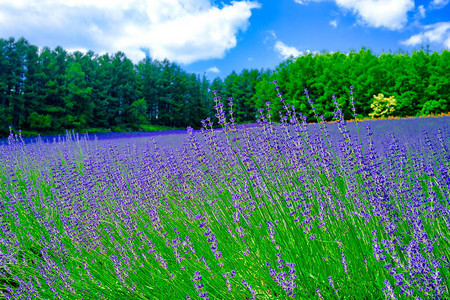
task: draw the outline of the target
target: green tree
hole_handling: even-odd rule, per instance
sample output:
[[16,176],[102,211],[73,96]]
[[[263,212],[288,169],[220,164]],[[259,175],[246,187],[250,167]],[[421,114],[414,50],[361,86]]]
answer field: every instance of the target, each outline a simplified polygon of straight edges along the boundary
[[8,41],[0,38],[0,135],[7,136],[9,130],[8,128],[11,124],[9,119],[9,115],[10,89],[9,90],[10,84],[10,65],[9,58],[7,54],[8,50]]
[[[281,103],[277,97],[277,92],[274,88],[277,86],[273,84],[274,78],[270,71],[263,71],[261,75],[261,80],[256,83],[255,88],[254,101],[256,110],[253,117],[257,116],[257,110],[267,108],[266,103],[271,101],[271,106],[273,110],[273,118],[275,121],[279,121],[279,116],[277,112],[282,112],[284,116],[284,112]],[[283,95],[283,99],[287,96]],[[286,103],[290,101],[287,100]]]
[[209,92],[211,84],[209,80],[207,79],[206,74],[203,74],[200,85],[201,93],[200,98],[201,96],[201,107],[202,105],[204,111],[202,113],[201,119],[205,119],[205,118],[214,116],[215,113],[213,108],[214,104],[212,97],[210,97],[210,92]]
[[45,131],[51,128],[51,116],[48,114],[42,115],[44,114],[39,114],[36,112],[32,112],[30,116],[29,117],[30,125],[30,129],[40,131]]
[[160,73],[159,62],[153,61],[149,58],[147,58],[140,62],[137,66],[138,77],[137,82],[139,87],[138,88],[142,91],[142,95],[146,101],[147,105],[147,114],[148,118],[145,122],[156,124],[158,120],[158,110],[159,96],[157,83]]
[[128,117],[129,118],[128,123],[129,123],[131,128],[135,129],[139,129],[141,125],[146,124],[148,116],[147,115],[147,104],[145,98],[140,98],[140,99],[133,101],[131,105],[130,106]]
[[436,114],[444,112],[449,112],[450,108],[450,100],[448,96],[450,92],[450,79],[448,74],[450,73],[450,52],[446,51],[440,57],[435,51],[429,58],[429,62],[427,66],[428,72],[430,74],[428,78],[428,84],[425,88],[425,96],[427,100],[423,105],[421,111],[422,116],[432,113]]
[[64,125],[66,129],[72,129],[74,128],[78,130],[85,129],[88,125],[92,123],[93,115],[93,103],[90,98],[91,96],[92,88],[87,86],[85,74],[82,70],[81,66],[78,62],[74,62],[66,69],[65,80],[65,85],[67,92],[63,98],[66,118]]
[[214,116],[218,113],[214,107],[216,104],[214,100],[214,91],[217,91],[217,95],[221,97],[224,97],[225,89],[225,85],[221,78],[220,77],[216,77],[211,83],[210,87],[209,88],[209,99],[211,99],[211,103],[212,109],[210,112],[210,115],[207,116],[211,118],[212,122],[213,120],[217,125],[217,120]]
[[131,103],[140,98],[140,91],[137,90],[137,73],[132,62],[126,56],[123,52],[117,52],[112,58],[111,64],[108,66],[106,76],[111,79],[108,91],[108,98],[107,109],[109,125],[119,130],[127,127],[127,116]]
[[45,115],[47,114],[51,116],[51,128],[56,132],[61,132],[64,128],[66,121],[66,109],[63,100],[67,92],[65,85],[65,77],[67,65],[67,52],[61,47],[56,47],[53,51],[48,48],[44,48],[40,55],[40,60],[43,66],[44,80],[43,82],[45,91],[41,108],[42,113]]
[[11,36],[4,45],[4,54],[7,58],[7,62],[4,75],[5,75],[6,89],[6,100],[4,104],[6,111],[6,122],[11,125],[14,130],[19,130],[25,119],[24,111],[25,107],[24,91],[27,72],[25,61],[29,45],[27,41],[23,38],[16,41]]
[[91,77],[92,79],[92,85],[93,89],[92,94],[92,100],[94,103],[94,115],[95,117],[91,126],[91,127],[112,129],[111,128],[115,124],[111,124],[110,111],[110,103],[115,100],[112,95],[111,90],[113,83],[113,79],[111,76],[111,64],[112,58],[107,54],[105,54],[96,58],[95,59],[96,65],[95,77]]
[[200,127],[201,125],[200,121],[206,117],[206,108],[202,99],[202,92],[201,81],[199,77],[194,74],[186,74],[187,78],[186,94],[185,95],[185,106],[184,115],[185,115],[183,127],[190,126],[196,127]]
[[42,109],[42,105],[45,101],[46,93],[45,84],[46,80],[46,76],[43,70],[43,66],[39,54],[39,50],[35,45],[30,45],[27,50],[25,63],[27,71],[23,95],[24,99],[24,108],[23,112],[25,118],[21,126],[23,130],[40,131],[51,129],[51,117],[49,114],[45,114]]
[[109,128],[107,106],[107,97],[110,84],[111,84],[107,75],[107,68],[109,68],[110,58],[107,54],[101,58],[92,51],[85,52],[87,53],[76,52],[72,54],[71,58],[74,63],[78,63],[81,67],[81,70],[84,74],[85,87],[91,89],[90,94],[87,100],[88,110],[85,117],[87,121],[86,126],[92,128]]

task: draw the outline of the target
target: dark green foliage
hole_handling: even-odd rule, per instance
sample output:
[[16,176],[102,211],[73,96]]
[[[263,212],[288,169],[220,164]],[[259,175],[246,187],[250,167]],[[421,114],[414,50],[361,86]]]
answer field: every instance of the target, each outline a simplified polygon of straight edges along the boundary
[[347,119],[353,118],[348,93],[350,85],[354,85],[356,110],[359,116],[368,117],[373,111],[371,107],[375,95],[382,94],[396,99],[396,109],[393,115],[400,117],[445,113],[450,110],[450,52],[446,50],[441,53],[416,51],[409,55],[403,52],[375,55],[368,49],[362,48],[359,52],[311,54],[282,62],[275,70],[243,70],[239,73],[233,72],[223,79],[217,78],[210,82],[206,77],[187,73],[179,66],[167,60],[160,61],[147,58],[135,64],[122,53],[98,55],[91,51],[69,53],[61,47],[39,49],[23,38],[17,39],[0,39],[0,136],[7,136],[9,129],[41,133],[63,133],[67,130],[84,131],[91,128],[102,131],[143,130],[149,126],[164,126],[169,128],[200,127],[201,120],[215,115],[213,89],[225,100],[232,96],[234,115],[237,123],[254,122],[257,109],[265,107],[267,101],[272,102],[273,120],[278,121],[278,111],[283,109],[276,95],[272,81],[277,80],[286,101],[308,117],[309,122],[316,121],[304,95],[304,89],[308,88],[318,113],[323,114],[326,120],[332,120],[334,105],[330,96],[335,93]]
[[92,88],[87,86],[85,73],[83,72],[80,63],[74,62],[66,69],[65,78],[65,86],[67,90],[67,93],[63,99],[65,111],[65,120],[64,127],[68,129],[78,128],[85,128],[88,123],[91,124],[93,117],[93,109],[92,102],[90,99]]
[[232,98],[234,103],[233,110],[236,111],[235,117],[237,123],[251,122],[255,120],[256,108],[256,86],[261,80],[261,76],[259,70],[250,70],[244,69],[239,75],[233,72],[225,78],[224,85],[225,83],[225,91],[224,95],[228,98]]
[[24,132],[38,132],[42,134],[61,133],[72,129],[81,132],[91,129],[97,132],[140,130],[147,128],[182,128],[189,125],[199,127],[200,121],[213,111],[213,107],[208,80],[185,72],[177,65],[166,60],[162,61],[146,59],[136,65],[121,52],[112,55],[106,54],[100,56],[91,51],[84,53],[79,52],[69,53],[59,46],[53,50],[46,47],[40,51],[24,39],[9,38],[8,40],[0,39],[0,136],[8,136],[10,126],[15,131],[20,129]]
[[[129,115],[128,117],[129,123],[135,126],[138,124],[143,124],[146,122],[147,118],[147,103],[144,97],[140,99],[136,100],[131,104],[129,111]],[[133,128],[136,129],[138,128]]]

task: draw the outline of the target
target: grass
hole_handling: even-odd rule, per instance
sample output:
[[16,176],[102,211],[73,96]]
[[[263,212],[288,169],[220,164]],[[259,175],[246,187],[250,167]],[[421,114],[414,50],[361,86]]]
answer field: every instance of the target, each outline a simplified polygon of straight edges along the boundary
[[[189,129],[182,148],[163,148],[154,142],[118,144],[111,141],[91,141],[70,136],[57,142],[25,144],[11,134],[8,145],[0,146],[0,291],[6,299],[146,299],[401,299],[444,299],[450,297],[448,286],[450,271],[449,169],[450,165],[448,127],[438,128],[436,138],[426,132],[417,136],[418,151],[402,146],[401,137],[371,133],[370,122],[358,122],[358,136],[351,136],[341,111],[336,107],[336,123],[340,136],[332,138],[323,122],[310,131],[303,116],[286,105],[282,124],[276,127],[271,121],[270,103],[260,111],[257,129],[240,128],[228,119],[219,98],[215,97],[217,112],[223,132],[216,132],[210,119],[203,120],[204,127],[200,136]],[[381,138],[388,146],[382,154],[374,146]]]

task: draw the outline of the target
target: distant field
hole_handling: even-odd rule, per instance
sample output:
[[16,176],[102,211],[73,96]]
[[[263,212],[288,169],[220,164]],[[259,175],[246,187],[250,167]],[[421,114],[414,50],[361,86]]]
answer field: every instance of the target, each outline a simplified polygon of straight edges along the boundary
[[[397,134],[404,135],[406,139],[409,136],[413,136],[424,129],[428,130],[432,129],[441,124],[450,124],[450,116],[444,116],[442,117],[425,117],[404,119],[366,120],[359,123],[362,124],[369,122],[374,130],[382,133],[391,131]],[[131,132],[125,133],[115,132],[90,134],[86,137],[90,140],[94,140],[96,138],[101,141],[106,140],[132,139],[144,139],[153,138],[162,146],[179,147],[186,136],[186,130],[165,130],[163,131],[139,132]],[[41,136],[42,140],[46,142],[53,142],[54,140],[63,139],[65,135],[56,135],[52,136]],[[355,122],[348,122],[348,128],[352,134],[357,134]],[[331,133],[338,133],[335,123],[327,123],[326,125]],[[257,123],[248,123],[250,124],[237,125],[238,129],[242,126],[257,129]],[[23,139],[25,143],[31,143],[36,141],[36,137],[28,137]],[[0,145],[8,143],[8,139],[4,138],[0,140]],[[310,124],[308,126],[311,130],[318,125]],[[218,128],[214,131],[221,132],[222,128]],[[195,133],[200,134],[200,130],[194,130]],[[79,134],[79,137],[84,137],[86,134]]]

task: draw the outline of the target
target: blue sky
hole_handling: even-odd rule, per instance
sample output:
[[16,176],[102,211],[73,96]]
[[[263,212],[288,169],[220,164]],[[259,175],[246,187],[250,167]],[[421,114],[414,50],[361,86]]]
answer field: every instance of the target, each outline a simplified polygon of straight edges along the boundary
[[152,57],[160,60],[166,58],[179,64],[188,72],[207,74],[210,79],[218,76],[223,78],[234,70],[239,73],[244,68],[274,68],[290,55],[297,56],[312,53],[358,50],[363,46],[371,49],[376,54],[401,49],[411,52],[429,44],[431,52],[450,49],[450,0],[278,0],[262,1],[172,0],[16,0],[0,0],[0,38],[24,37],[31,43],[40,47],[48,46],[53,48],[59,45],[70,51],[83,51],[92,50],[100,54],[122,51],[135,62],[145,57],[145,51]]

